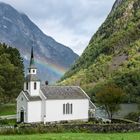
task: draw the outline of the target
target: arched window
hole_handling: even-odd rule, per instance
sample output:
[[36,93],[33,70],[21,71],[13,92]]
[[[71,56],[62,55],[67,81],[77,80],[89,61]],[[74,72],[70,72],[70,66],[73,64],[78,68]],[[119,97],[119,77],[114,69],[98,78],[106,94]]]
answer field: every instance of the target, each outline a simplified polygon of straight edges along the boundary
[[69,114],[69,103],[67,103],[66,106],[66,114]]
[[36,82],[34,82],[34,88],[36,91],[37,86]]
[[71,103],[70,106],[71,110],[70,108],[70,114],[74,113],[73,112],[73,105]]
[[73,112],[73,104],[66,103],[68,104],[63,104],[63,114],[72,114]]
[[68,114],[70,114],[70,104],[68,102]]
[[26,82],[26,88],[28,91],[28,82]]
[[65,104],[63,104],[63,114],[66,114],[65,108]]

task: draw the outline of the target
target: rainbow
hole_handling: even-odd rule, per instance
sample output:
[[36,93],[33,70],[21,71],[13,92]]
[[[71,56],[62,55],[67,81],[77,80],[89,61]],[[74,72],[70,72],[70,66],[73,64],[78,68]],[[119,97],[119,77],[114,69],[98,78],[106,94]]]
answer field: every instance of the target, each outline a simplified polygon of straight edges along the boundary
[[64,75],[64,73],[65,73],[67,69],[56,64],[51,63],[47,62],[44,58],[39,58],[41,59],[36,59],[36,63],[46,67],[51,71],[55,73],[60,76]]
[[[35,63],[37,64],[45,67],[49,70],[61,77],[61,76],[65,75],[64,74],[67,70],[67,69],[57,64],[50,62],[50,60],[47,60],[47,58],[42,57],[35,55]],[[26,60],[28,60],[29,62],[30,57],[30,53],[26,50],[22,51],[26,54]]]

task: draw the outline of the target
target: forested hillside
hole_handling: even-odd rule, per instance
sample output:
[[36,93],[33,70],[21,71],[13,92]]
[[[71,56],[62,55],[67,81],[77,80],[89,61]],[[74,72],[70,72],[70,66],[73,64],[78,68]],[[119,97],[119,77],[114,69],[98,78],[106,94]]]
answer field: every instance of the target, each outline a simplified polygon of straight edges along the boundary
[[117,0],[114,5],[112,10],[109,15],[105,21],[96,33],[91,39],[87,47],[80,58],[78,60],[64,76],[61,80],[60,84],[65,85],[80,85],[93,97],[94,94],[102,88],[102,85],[109,83],[115,84],[122,88],[127,94],[126,101],[135,102],[140,96],[140,0]]
[[19,51],[15,48],[12,48],[7,46],[4,44],[0,44],[0,101],[3,102],[15,101],[15,99],[20,92],[23,86],[24,78],[24,73],[23,69],[24,69],[22,57],[21,59]]

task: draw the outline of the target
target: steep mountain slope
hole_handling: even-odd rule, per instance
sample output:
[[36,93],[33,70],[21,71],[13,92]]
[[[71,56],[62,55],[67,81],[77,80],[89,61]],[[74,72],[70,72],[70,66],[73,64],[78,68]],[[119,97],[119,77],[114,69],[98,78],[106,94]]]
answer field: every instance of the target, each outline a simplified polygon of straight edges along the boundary
[[102,85],[106,83],[114,83],[123,88],[128,95],[127,100],[131,98],[131,101],[135,101],[135,96],[139,96],[140,86],[140,0],[117,0],[114,5],[109,15],[106,20],[99,29],[96,33],[91,39],[87,47],[80,58],[76,62],[69,71],[65,74],[60,83],[67,85],[71,84],[78,85],[82,86],[88,93],[94,95],[97,91],[101,89]]
[[[74,62],[78,57],[79,56],[72,51],[72,50],[65,46],[59,43],[58,43],[52,38],[44,34],[25,14],[20,13],[9,5],[8,5],[4,3],[0,3],[0,42],[6,42],[4,43],[11,45],[9,46],[14,46],[20,50],[20,52],[24,58],[26,67],[27,65],[29,60],[30,50],[33,45],[34,47],[35,55],[40,72],[41,78],[44,80],[49,80],[49,82],[53,82],[59,79],[63,74]],[[43,73],[44,75],[41,74]]]

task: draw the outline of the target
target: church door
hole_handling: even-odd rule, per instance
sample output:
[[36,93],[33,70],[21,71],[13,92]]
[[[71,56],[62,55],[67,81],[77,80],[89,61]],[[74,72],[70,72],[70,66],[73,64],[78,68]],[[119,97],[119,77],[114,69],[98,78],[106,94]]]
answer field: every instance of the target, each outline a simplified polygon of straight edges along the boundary
[[24,122],[24,112],[25,111],[21,110],[20,115],[20,122]]

